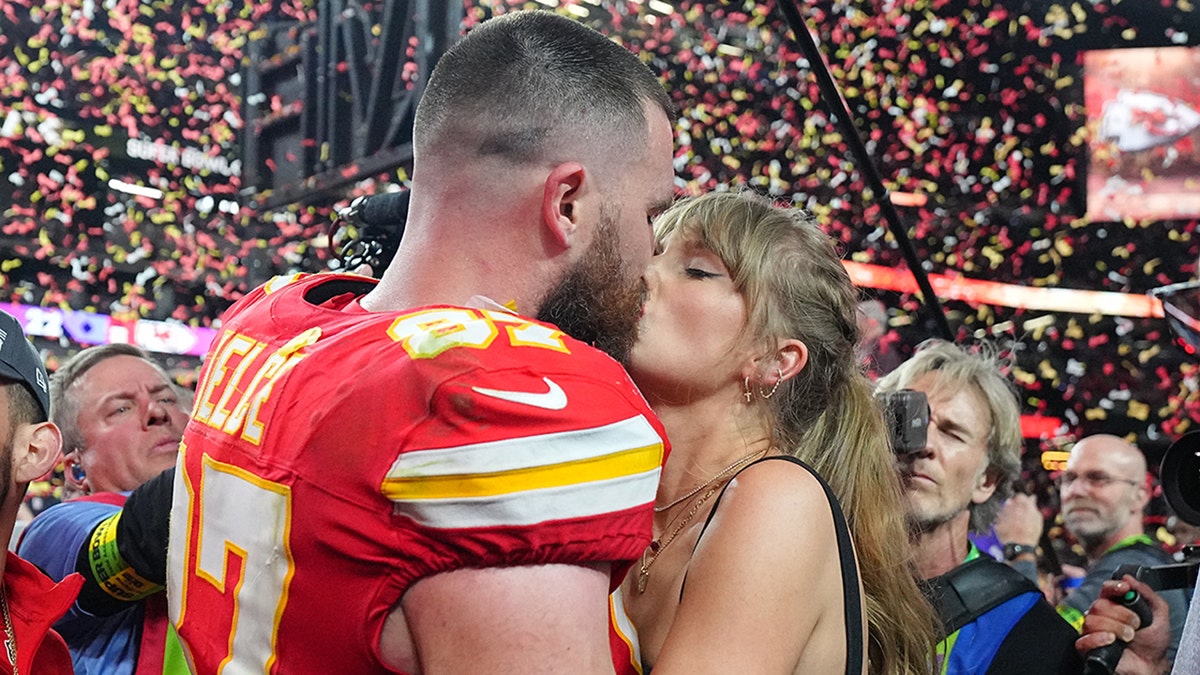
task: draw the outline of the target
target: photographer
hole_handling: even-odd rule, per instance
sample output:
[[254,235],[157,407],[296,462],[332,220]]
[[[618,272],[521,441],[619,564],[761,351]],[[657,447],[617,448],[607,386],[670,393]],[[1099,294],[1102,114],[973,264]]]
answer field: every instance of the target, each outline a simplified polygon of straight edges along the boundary
[[[1076,648],[1084,656],[1093,650],[1119,641],[1127,644],[1114,672],[1124,675],[1194,675],[1200,672],[1200,595],[1193,593],[1173,667],[1170,655],[1172,619],[1177,619],[1178,610],[1171,609],[1162,596],[1181,588],[1194,588],[1200,555],[1196,549],[1185,549],[1189,562],[1176,565],[1139,569],[1139,578],[1151,577],[1143,574],[1147,570],[1156,574],[1148,584],[1128,575],[1104,582],[1099,598],[1089,607]],[[1196,481],[1200,474],[1200,433],[1194,432],[1184,436],[1171,446],[1163,460],[1161,473],[1166,499],[1182,518],[1193,523],[1200,522],[1200,511],[1197,507]],[[1147,602],[1151,615],[1147,624],[1130,607],[1129,591],[1134,591]]]
[[1072,649],[1077,633],[1047,604],[1037,586],[1009,567],[982,554],[967,538],[970,531],[984,531],[991,525],[1018,472],[1021,441],[1018,404],[1011,387],[994,358],[968,352],[948,342],[929,341],[895,371],[880,380],[877,388],[882,394],[906,389],[924,393],[929,403],[926,441],[907,448],[896,442],[898,469],[906,502],[910,536],[928,600],[939,610],[946,637],[937,647],[938,672],[948,675],[988,674],[993,675],[1049,675],[1081,672],[1082,663]]
[[[1143,530],[1144,511],[1151,495],[1145,458],[1139,449],[1122,439],[1107,433],[1084,437],[1072,448],[1064,471],[1059,478],[1064,526],[1084,547],[1088,560],[1087,574],[1082,584],[1063,599],[1058,611],[1078,627],[1082,625],[1084,614],[1098,597],[1101,585],[1122,565],[1156,566],[1172,563],[1172,558]],[[1171,627],[1171,639],[1167,657],[1172,659],[1178,646],[1187,607],[1187,598],[1181,589],[1162,593],[1170,609],[1170,619],[1161,623]]]

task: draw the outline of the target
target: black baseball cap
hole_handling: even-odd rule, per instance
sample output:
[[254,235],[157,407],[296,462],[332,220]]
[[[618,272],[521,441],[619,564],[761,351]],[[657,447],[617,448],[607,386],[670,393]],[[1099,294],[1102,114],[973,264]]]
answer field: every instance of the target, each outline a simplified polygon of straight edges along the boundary
[[41,359],[31,343],[26,339],[21,326],[17,319],[4,311],[0,311],[0,377],[18,381],[25,385],[32,393],[41,406],[44,413],[49,417],[50,401],[47,372]]

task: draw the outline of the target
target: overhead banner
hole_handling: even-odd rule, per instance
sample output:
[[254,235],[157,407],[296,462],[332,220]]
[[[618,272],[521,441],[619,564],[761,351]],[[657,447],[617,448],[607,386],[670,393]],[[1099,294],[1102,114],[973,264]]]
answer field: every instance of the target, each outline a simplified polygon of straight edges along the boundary
[[130,343],[152,352],[197,356],[205,355],[217,331],[210,328],[192,327],[177,323],[149,320],[122,321],[105,314],[13,303],[0,303],[0,309],[14,316],[21,324],[26,335],[56,340],[64,338],[83,345],[93,345],[113,343]]

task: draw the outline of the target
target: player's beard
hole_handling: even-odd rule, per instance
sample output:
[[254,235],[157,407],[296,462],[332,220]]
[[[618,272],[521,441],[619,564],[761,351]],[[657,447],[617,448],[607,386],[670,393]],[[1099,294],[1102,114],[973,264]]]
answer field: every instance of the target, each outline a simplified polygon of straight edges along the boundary
[[0,447],[0,505],[6,504],[8,500],[10,492],[10,483],[12,475],[12,459],[15,436],[15,425],[11,425],[9,434],[2,447]]
[[604,351],[622,364],[627,364],[630,352],[636,339],[643,295],[644,284],[639,275],[630,274],[620,254],[621,243],[611,214],[602,211],[595,238],[580,260],[563,277],[542,301],[536,318],[555,325],[570,336]]

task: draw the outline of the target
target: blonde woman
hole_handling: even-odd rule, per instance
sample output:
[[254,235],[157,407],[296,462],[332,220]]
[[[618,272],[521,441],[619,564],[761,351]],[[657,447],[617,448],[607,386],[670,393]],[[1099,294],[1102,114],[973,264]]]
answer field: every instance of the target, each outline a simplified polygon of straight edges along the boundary
[[647,300],[629,370],[666,428],[673,447],[657,494],[654,540],[614,598],[618,617],[626,613],[637,630],[625,635],[640,653],[642,668],[657,675],[710,672],[892,674],[929,673],[936,621],[913,578],[898,483],[882,417],[855,356],[857,296],[829,238],[802,212],[778,207],[751,193],[715,193],[678,202],[655,222],[660,251],[646,272]]

